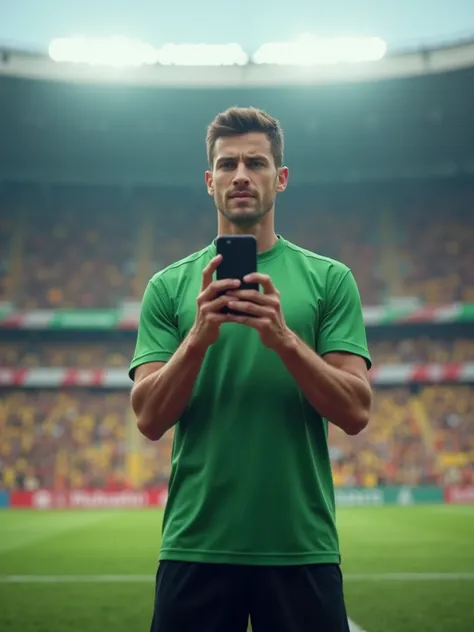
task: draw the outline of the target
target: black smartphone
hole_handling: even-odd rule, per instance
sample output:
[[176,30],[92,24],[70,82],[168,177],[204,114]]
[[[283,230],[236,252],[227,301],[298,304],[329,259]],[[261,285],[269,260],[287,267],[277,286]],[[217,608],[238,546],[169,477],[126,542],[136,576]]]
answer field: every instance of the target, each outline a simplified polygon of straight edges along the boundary
[[[257,271],[257,239],[252,235],[227,235],[217,237],[216,244],[216,253],[222,255],[222,260],[216,271],[216,279],[238,279],[242,281],[241,285],[238,289],[248,289],[259,290],[259,285],[256,283],[247,283],[243,282],[243,277],[249,274]],[[241,312],[236,312],[225,307],[221,312],[225,313],[244,314]]]

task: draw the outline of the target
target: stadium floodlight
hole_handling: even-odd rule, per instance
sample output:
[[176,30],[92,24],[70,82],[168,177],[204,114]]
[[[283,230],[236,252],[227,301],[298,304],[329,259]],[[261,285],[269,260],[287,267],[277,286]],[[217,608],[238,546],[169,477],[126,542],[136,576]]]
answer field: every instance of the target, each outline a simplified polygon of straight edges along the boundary
[[192,66],[220,66],[245,65],[249,60],[248,56],[239,44],[233,43],[220,45],[194,44],[175,44],[169,43],[162,46],[158,51],[158,61],[163,65]]
[[293,42],[269,43],[263,44],[252,57],[252,61],[257,64],[293,65],[298,66],[327,65],[341,63],[354,63],[372,61],[377,61],[383,58],[387,50],[386,41],[376,37],[364,38],[353,37],[349,38],[320,38],[306,33]]
[[78,36],[54,39],[49,45],[49,55],[54,61],[59,62],[82,63],[97,66],[110,66],[118,68],[125,67],[136,67],[154,64],[159,60],[157,50],[151,45],[121,36],[116,36],[101,38]]

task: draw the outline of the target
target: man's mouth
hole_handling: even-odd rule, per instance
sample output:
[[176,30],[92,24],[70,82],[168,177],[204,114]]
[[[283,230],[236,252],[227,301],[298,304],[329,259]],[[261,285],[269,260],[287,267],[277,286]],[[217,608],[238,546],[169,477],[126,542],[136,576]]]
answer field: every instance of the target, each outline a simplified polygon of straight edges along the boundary
[[242,191],[243,192],[236,192],[231,194],[230,197],[233,199],[237,198],[238,199],[247,199],[255,197],[249,192],[247,190],[246,192]]

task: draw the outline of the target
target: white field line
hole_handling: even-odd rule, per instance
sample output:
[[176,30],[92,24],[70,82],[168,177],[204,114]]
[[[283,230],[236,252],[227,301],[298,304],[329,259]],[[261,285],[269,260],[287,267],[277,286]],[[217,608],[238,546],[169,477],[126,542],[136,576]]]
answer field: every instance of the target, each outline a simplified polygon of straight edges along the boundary
[[361,628],[358,624],[353,621],[354,620],[349,619],[348,622],[349,622],[349,626],[350,632],[366,632],[365,630]]
[[[27,583],[123,583],[127,582],[150,583],[155,580],[154,576],[144,575],[99,575],[85,576],[59,575],[54,576],[40,575],[14,575],[10,576],[0,576],[0,583],[8,584]],[[361,627],[356,624],[353,620],[348,619],[350,632],[366,632]]]
[[[155,581],[155,575],[149,575],[116,574],[112,575],[48,575],[32,574],[30,575],[0,575],[0,584],[26,583],[149,583]],[[373,574],[344,574],[344,581],[353,582],[376,581],[474,581],[474,572],[466,572],[464,573],[395,573]]]

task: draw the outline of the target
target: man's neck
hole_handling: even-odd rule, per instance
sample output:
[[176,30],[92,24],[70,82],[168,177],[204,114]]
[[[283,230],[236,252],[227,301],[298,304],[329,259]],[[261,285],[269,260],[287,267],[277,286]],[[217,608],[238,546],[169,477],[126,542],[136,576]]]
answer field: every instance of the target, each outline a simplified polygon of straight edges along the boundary
[[258,253],[262,253],[268,251],[277,243],[278,239],[274,229],[273,223],[267,225],[263,222],[255,226],[249,227],[239,227],[227,221],[219,221],[218,230],[218,236],[225,235],[235,235],[250,234],[254,235],[257,240]]

